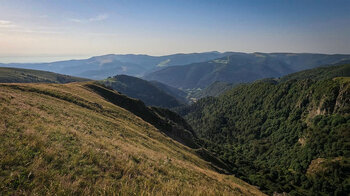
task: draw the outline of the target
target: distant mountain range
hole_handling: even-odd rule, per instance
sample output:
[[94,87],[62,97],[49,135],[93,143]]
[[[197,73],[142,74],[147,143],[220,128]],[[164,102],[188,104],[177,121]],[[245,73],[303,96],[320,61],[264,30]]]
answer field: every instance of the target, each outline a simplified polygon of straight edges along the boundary
[[[350,73],[350,67],[336,66],[337,65],[350,64],[350,60],[345,60],[338,63],[334,64],[334,66],[328,66],[320,67],[316,69],[310,69],[295,73],[290,74],[279,79],[271,78],[265,78],[258,81],[265,82],[281,82],[289,80],[309,79],[332,78],[344,74]],[[202,90],[196,90],[192,93],[188,93],[187,97],[196,100],[209,96],[216,97],[220,95],[230,89],[234,88],[237,84],[225,82],[216,81]]]
[[[46,78],[49,72],[30,71],[28,70],[15,77],[10,77],[9,70],[2,69],[0,75],[2,81],[7,82],[6,79],[10,78],[10,83],[14,78],[19,81],[13,82],[37,82],[62,83],[74,81],[81,81],[82,78],[87,78],[95,80],[102,80],[110,77],[110,79],[103,81],[113,88],[131,97],[143,100],[147,105],[151,105],[171,108],[186,103],[190,100],[195,101],[201,98],[209,96],[217,96],[236,85],[240,83],[244,83],[266,78],[277,78],[295,72],[325,65],[332,65],[341,62],[350,62],[350,55],[337,55],[296,53],[247,53],[227,52],[223,53],[217,52],[206,52],[204,53],[177,54],[162,56],[136,55],[132,54],[123,55],[115,54],[98,56],[83,60],[73,60],[48,63],[20,64],[0,64],[0,66],[7,67],[11,66],[56,72],[51,74],[50,78]],[[141,77],[149,82],[143,81],[135,77]],[[21,71],[17,68],[16,74]],[[116,78],[115,75],[123,75]],[[11,74],[15,73],[13,68]],[[129,77],[125,75],[134,76],[134,77]],[[55,73],[65,74],[60,75]],[[66,76],[71,75],[76,77]]]
[[185,89],[204,88],[217,81],[220,81],[234,84],[254,81],[258,79],[273,77],[280,77],[295,72],[323,65],[336,63],[340,61],[350,60],[350,55],[305,54],[303,53],[250,53],[226,52],[222,53],[214,51],[214,52],[195,53],[185,54],[176,54],[161,56],[138,55],[132,54],[112,54],[100,56],[96,56],[88,59],[78,60],[71,60],[48,63],[20,63],[0,64],[0,67],[11,67],[40,70],[48,71],[57,73],[98,80],[117,75],[127,75],[141,77],[150,81],[158,81],[173,87]]
[[157,70],[164,67],[178,65],[182,65],[199,62],[202,62],[215,59],[229,55],[232,53],[209,52],[205,52],[203,53],[177,54],[162,56],[137,55],[133,54],[112,54],[93,57],[88,59],[78,60],[71,60],[48,63],[20,63],[0,64],[0,67],[13,67],[31,69],[49,71],[64,74],[92,79],[104,79],[110,76],[121,74],[125,74],[133,76],[141,76],[151,71]]
[[200,88],[204,88],[217,81],[227,82],[235,84],[240,83],[251,82],[258,79],[274,77],[280,77],[291,73],[324,65],[331,64],[350,59],[350,55],[338,55],[316,54],[306,54],[302,53],[298,54],[292,53],[254,53],[250,54],[244,53],[232,53],[230,55],[213,60],[205,61],[207,62],[194,63],[187,65],[167,67],[162,69],[145,75],[144,78],[148,80],[155,80],[174,87],[185,89]]

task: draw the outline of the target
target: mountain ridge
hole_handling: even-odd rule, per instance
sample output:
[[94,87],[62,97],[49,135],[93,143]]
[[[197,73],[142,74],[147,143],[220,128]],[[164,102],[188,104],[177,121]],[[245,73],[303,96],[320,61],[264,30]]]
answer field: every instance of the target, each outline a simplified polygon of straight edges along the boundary
[[0,66],[7,67],[13,67],[48,71],[81,77],[84,77],[97,80],[120,74],[125,74],[133,76],[140,76],[150,71],[155,70],[161,67],[193,63],[194,62],[200,62],[225,56],[228,53],[210,52],[204,52],[202,53],[187,53],[189,54],[180,53],[171,55],[159,56],[124,54],[111,54],[91,57],[87,59],[75,60],[59,61],[47,63],[18,63],[0,64]]
[[346,59],[350,59],[350,55],[337,55],[315,54],[281,53],[236,53],[229,56],[216,59],[200,63],[195,63],[187,65],[167,67],[163,69],[147,74],[143,78],[150,80],[155,80],[174,87],[185,89],[200,88],[204,88],[217,81],[226,82],[235,84],[249,82],[260,79],[274,77],[280,77],[295,72],[320,66],[322,65],[333,64],[343,61]]

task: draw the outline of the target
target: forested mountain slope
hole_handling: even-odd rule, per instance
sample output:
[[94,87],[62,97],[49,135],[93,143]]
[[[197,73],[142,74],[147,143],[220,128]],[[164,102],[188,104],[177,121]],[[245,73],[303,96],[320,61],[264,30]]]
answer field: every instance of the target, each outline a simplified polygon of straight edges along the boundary
[[205,62],[195,63],[188,65],[167,67],[161,70],[150,73],[144,76],[145,79],[158,81],[174,87],[186,89],[199,88],[204,88],[213,83],[218,81],[236,84],[240,83],[251,82],[260,79],[274,77],[280,77],[291,73],[324,65],[334,64],[346,60],[350,60],[350,55],[333,55],[319,54],[287,53],[235,53],[228,56]]
[[119,94],[96,83],[88,82],[84,83],[56,84],[0,84],[0,195],[50,195],[54,194],[71,195],[97,195],[101,194],[152,195],[198,195],[203,194],[242,195],[263,195],[256,188],[232,176],[217,173],[214,165],[201,159],[198,155],[198,149],[188,147],[183,144],[197,148],[190,127],[178,116],[168,110],[163,109],[146,107],[142,102]]
[[347,195],[350,191],[350,74],[349,70],[350,64],[323,68],[319,68],[287,76],[280,80],[264,80],[255,82],[251,84],[243,84],[233,88],[217,98],[210,97],[199,100],[198,102],[179,111],[191,125],[198,136],[205,141],[208,149],[217,154],[224,160],[228,161],[234,169],[234,173],[241,178],[253,184],[258,186],[269,194],[287,192],[293,195]]

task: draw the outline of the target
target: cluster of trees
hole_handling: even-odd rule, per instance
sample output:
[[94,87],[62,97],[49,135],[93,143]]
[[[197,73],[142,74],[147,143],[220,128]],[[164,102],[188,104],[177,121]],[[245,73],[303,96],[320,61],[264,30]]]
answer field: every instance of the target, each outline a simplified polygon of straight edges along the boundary
[[[216,98],[212,97],[205,98],[190,106],[184,107],[177,110],[191,125],[197,134],[203,141],[205,147],[226,162],[232,167],[232,172],[244,180],[258,186],[268,194],[287,192],[293,195],[304,195],[308,194],[323,195],[344,195],[350,192],[350,109],[349,105],[350,85],[349,78],[328,79],[326,71],[323,76],[313,80],[306,77],[293,78],[279,82],[275,80],[266,80],[248,84],[239,85]],[[349,70],[350,65],[342,65],[345,70]],[[346,72],[342,68],[341,77]]]

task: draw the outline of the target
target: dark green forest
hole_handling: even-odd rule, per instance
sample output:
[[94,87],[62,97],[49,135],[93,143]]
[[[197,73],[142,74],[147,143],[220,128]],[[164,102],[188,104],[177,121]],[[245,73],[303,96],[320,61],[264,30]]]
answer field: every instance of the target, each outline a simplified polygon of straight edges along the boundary
[[197,103],[175,110],[188,121],[207,149],[229,164],[233,173],[242,179],[258,187],[265,192],[269,194],[286,192],[292,195],[347,195],[350,191],[350,64],[322,68],[318,68],[290,75],[280,79],[267,79],[248,84],[241,84],[226,92],[218,97],[209,97],[200,99]]

